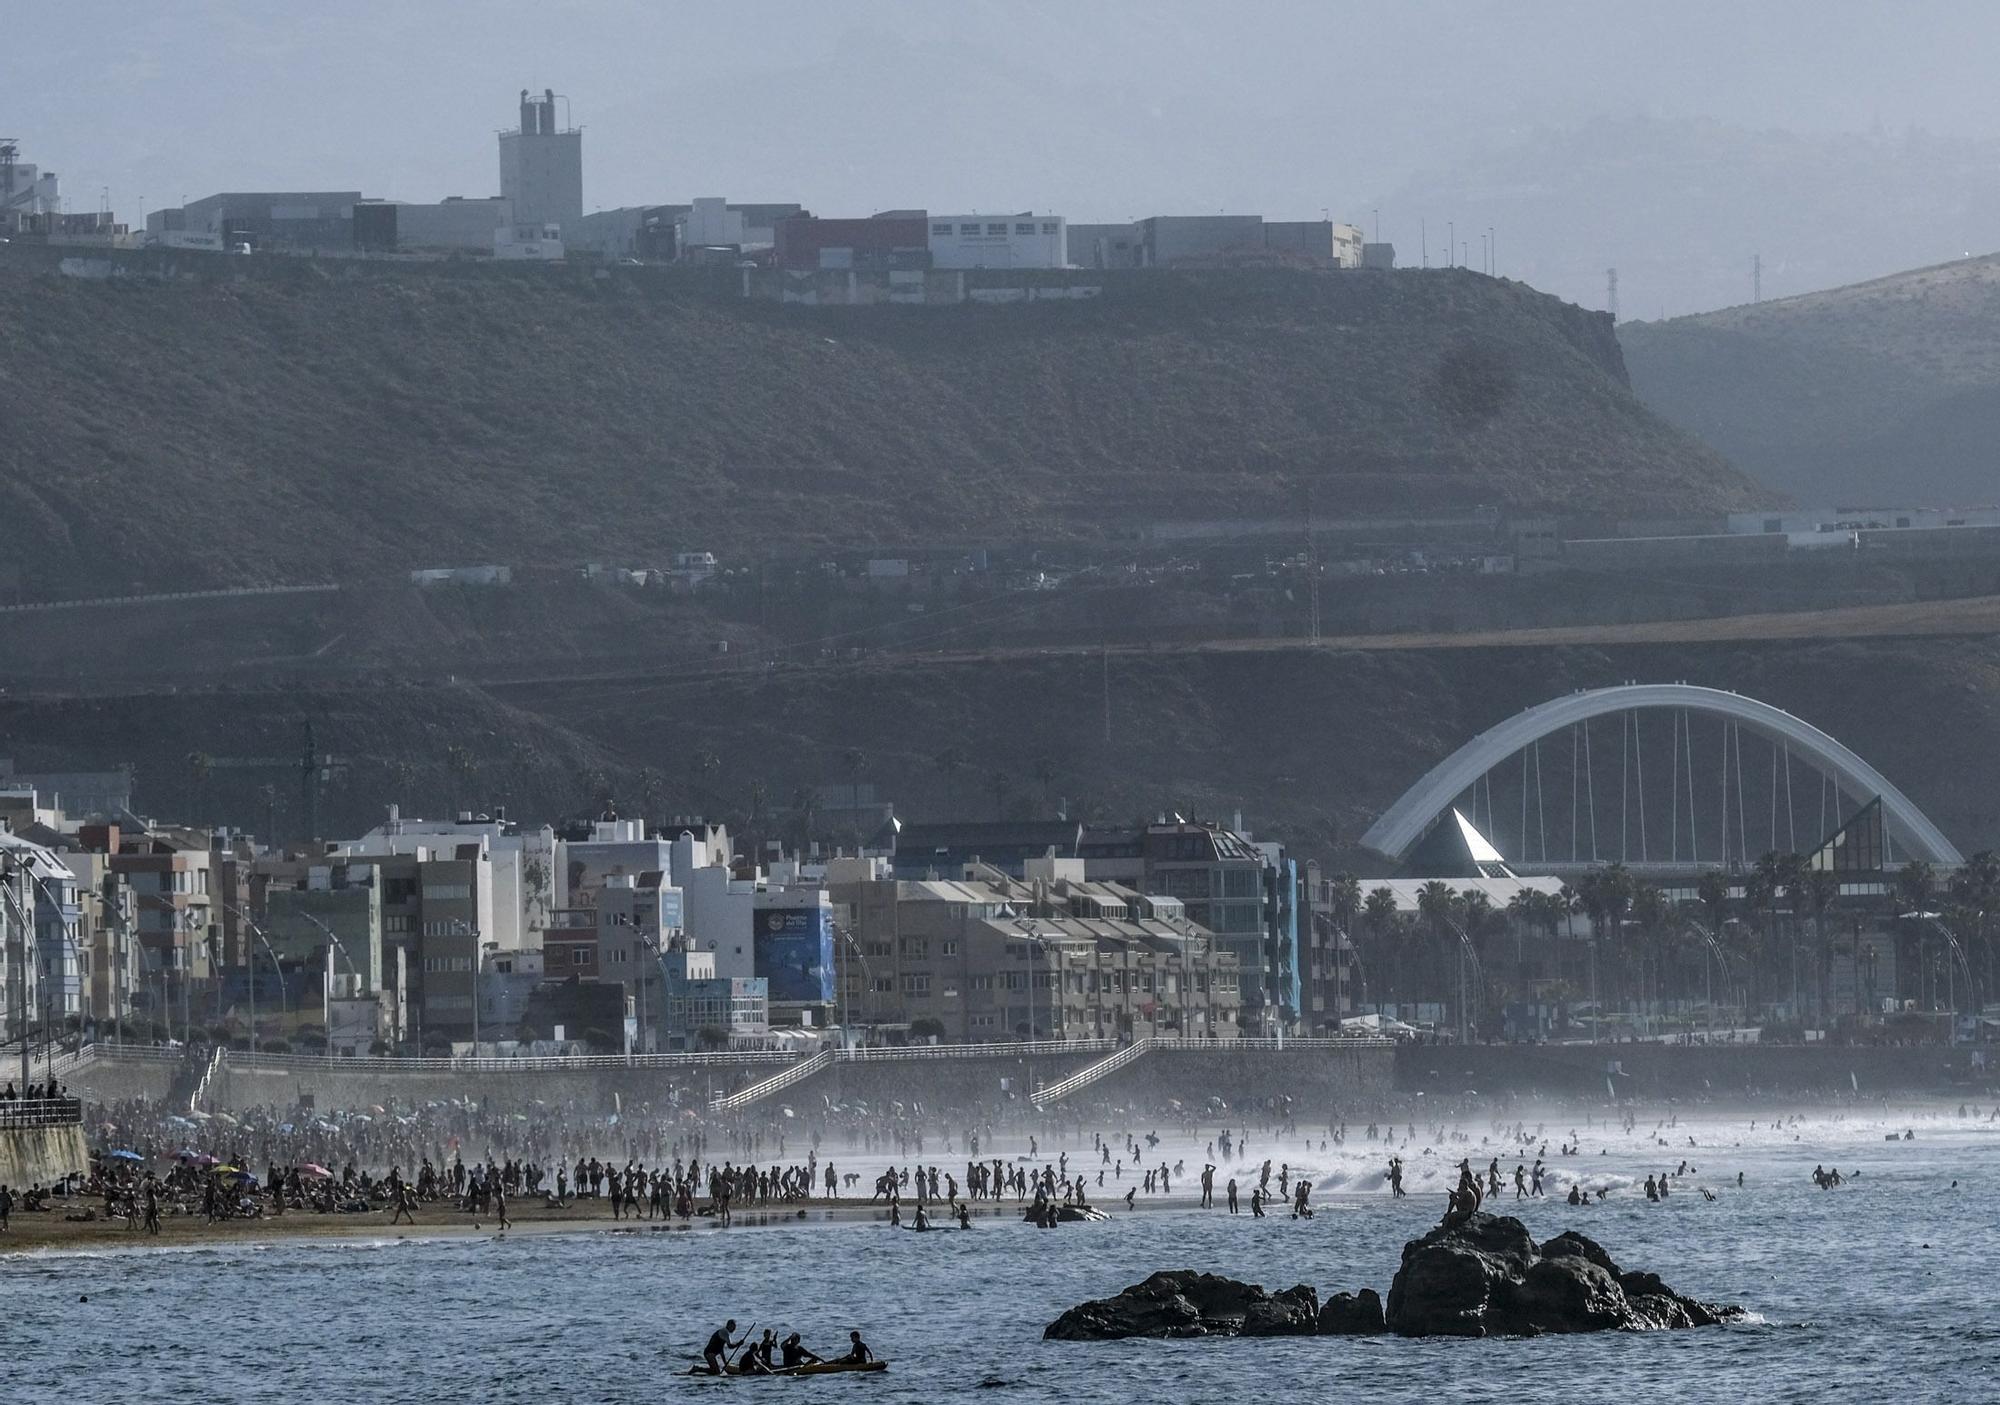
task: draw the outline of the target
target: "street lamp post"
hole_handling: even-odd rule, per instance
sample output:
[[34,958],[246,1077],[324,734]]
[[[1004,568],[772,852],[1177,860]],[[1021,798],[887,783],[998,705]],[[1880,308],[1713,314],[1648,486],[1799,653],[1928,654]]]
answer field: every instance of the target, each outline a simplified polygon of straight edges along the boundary
[[[328,965],[325,975],[324,1017],[326,1022],[327,1056],[330,1061],[333,1055],[331,1020],[331,991],[334,975],[333,954],[336,950],[348,964],[357,984],[357,992],[365,988],[366,980],[340,938],[324,923],[310,914],[302,911],[296,914],[318,929],[329,940]],[[475,962],[474,993],[475,1028],[477,1018],[478,972]]]
[[9,955],[18,971],[16,981],[19,992],[18,1003],[10,999],[15,1008],[17,1030],[21,1045],[21,1096],[25,1097],[30,1077],[30,1060],[27,1024],[28,993],[25,960],[25,928],[16,915],[17,901],[14,888],[15,874],[25,868],[11,853],[0,853],[0,923],[19,932],[19,955],[14,954],[16,949],[12,943],[8,944]]

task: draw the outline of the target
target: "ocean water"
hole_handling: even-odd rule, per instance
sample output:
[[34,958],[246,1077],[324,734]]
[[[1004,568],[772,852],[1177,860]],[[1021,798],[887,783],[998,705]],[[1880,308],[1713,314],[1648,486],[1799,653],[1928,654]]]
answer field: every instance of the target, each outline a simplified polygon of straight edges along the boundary
[[[1191,1173],[1170,1204],[1047,1232],[1004,1218],[922,1235],[874,1224],[823,1220],[664,1233],[585,1233],[462,1239],[244,1243],[217,1248],[37,1254],[0,1258],[0,1401],[651,1401],[750,1392],[868,1401],[1118,1402],[1420,1401],[1573,1402],[1985,1401],[2000,1398],[2000,1316],[1992,1309],[2000,1124],[1958,1119],[1954,1109],[1815,1115],[1782,1130],[1747,1114],[1614,1131],[1579,1126],[1583,1155],[1551,1158],[1548,1198],[1492,1207],[1520,1215],[1539,1239],[1573,1226],[1599,1240],[1624,1267],[1652,1268],[1683,1293],[1748,1307],[1751,1320],[1713,1330],[1513,1340],[1288,1339],[1076,1344],[1042,1341],[1042,1328],[1070,1304],[1113,1292],[1159,1268],[1194,1267],[1277,1286],[1387,1290],[1404,1241],[1435,1223],[1455,1157],[1518,1159],[1478,1139],[1423,1156],[1423,1135],[1405,1151],[1410,1197],[1392,1201],[1381,1184],[1382,1145],[1249,1144],[1316,1177],[1313,1220],[1197,1210]],[[790,1331],[830,1356],[855,1326],[892,1366],[886,1375],[756,1382],[682,1376],[707,1334],[730,1317]],[[1648,1204],[1633,1182],[1688,1158],[1695,1166],[1666,1203]],[[1586,1210],[1560,1200],[1572,1176],[1612,1193]],[[1823,1192],[1808,1178],[1815,1164],[1838,1165],[1849,1183]],[[1552,1152],[1573,1121],[1559,1113],[1546,1121]],[[1198,1170],[1201,1146],[1162,1145]],[[1104,1205],[1131,1182],[1107,1180]],[[1883,1140],[1912,1126],[1916,1141]]]

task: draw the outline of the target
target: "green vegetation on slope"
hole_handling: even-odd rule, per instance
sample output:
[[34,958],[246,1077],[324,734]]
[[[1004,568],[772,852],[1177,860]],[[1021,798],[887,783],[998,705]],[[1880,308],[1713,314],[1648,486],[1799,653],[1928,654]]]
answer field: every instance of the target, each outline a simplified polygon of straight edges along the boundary
[[1458,271],[1333,276],[1258,273],[1115,277],[1096,302],[989,307],[811,310],[744,303],[712,285],[640,270],[532,272],[231,260],[224,275],[203,280],[86,282],[0,266],[0,545],[28,582],[108,589],[341,578],[440,564],[660,559],[676,547],[779,556],[798,547],[1091,538],[1161,519],[1295,514],[1338,515],[1490,505],[1608,513],[1680,512],[1749,504],[1759,493],[1716,455],[1659,421],[1632,396],[1608,321],[1517,285]]
[[1618,330],[1635,387],[1645,402],[1675,424],[1710,443],[1755,478],[1810,505],[1970,505],[1994,500],[1993,444],[2000,435],[2000,256],[1985,256],[1823,292],[1652,324],[1627,324]]

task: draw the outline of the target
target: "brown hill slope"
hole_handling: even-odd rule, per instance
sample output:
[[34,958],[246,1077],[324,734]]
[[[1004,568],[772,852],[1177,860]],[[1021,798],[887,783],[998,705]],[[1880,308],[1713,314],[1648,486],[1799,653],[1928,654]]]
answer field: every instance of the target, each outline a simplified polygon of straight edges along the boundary
[[1618,330],[1635,387],[1648,406],[1723,452],[1748,473],[1806,503],[1828,506],[1990,503],[1996,494],[1991,445],[2000,434],[2000,255],[1988,255],[1822,292],[1657,323],[1626,324]]
[[[720,816],[797,836],[799,790],[818,786],[830,806],[851,781],[877,785],[909,819],[1049,814],[1065,798],[1073,813],[1115,822],[1166,811],[1226,817],[1241,809],[1247,824],[1332,858],[1434,763],[1476,733],[1518,711],[1575,689],[1634,680],[1680,679],[1757,696],[1832,732],[1887,774],[1968,853],[2000,844],[2000,805],[1988,780],[2000,733],[2000,641],[1965,638],[1356,651],[1288,649],[1140,653],[898,661],[626,682],[570,681],[495,687],[363,686],[46,700],[0,698],[0,750],[26,769],[85,769],[132,761],[140,809],[264,827],[272,804],[280,834],[294,835],[299,812],[292,775],[220,768],[197,780],[188,756],[291,755],[302,719],[314,720],[320,745],[348,759],[326,794],[323,812],[338,832],[359,832],[392,800],[414,814],[504,803],[518,819],[582,814],[607,790],[628,814]],[[1547,826],[1560,835],[1570,818],[1570,741],[1547,746]],[[1714,818],[1720,738],[1709,721],[1696,719],[1703,825]],[[1753,789],[1737,817],[1756,853],[1778,814],[1755,787],[1761,760],[1746,741]],[[1818,836],[1821,792],[1801,771],[1797,804],[1800,843]],[[1612,796],[1620,729],[1609,723],[1597,738],[1600,785]],[[1497,834],[1509,848],[1521,842],[1502,775]],[[1663,811],[1669,756],[1656,754],[1653,799]],[[816,837],[849,843],[851,832],[822,817]],[[1601,828],[1609,854],[1622,833],[1608,805]]]
[[88,283],[0,266],[0,529],[28,579],[115,588],[318,579],[465,561],[655,560],[678,546],[775,555],[806,544],[987,541],[1102,536],[1145,520],[1295,513],[1310,490],[1323,515],[1490,504],[1619,513],[1708,509],[1751,502],[1759,493],[1715,454],[1659,421],[1631,395],[1608,321],[1517,285],[1458,271],[1334,277],[1265,273],[1123,277],[1088,304],[816,311],[747,304],[711,284],[621,268],[594,279],[569,270],[375,269],[284,260],[231,260],[220,276],[195,281]]

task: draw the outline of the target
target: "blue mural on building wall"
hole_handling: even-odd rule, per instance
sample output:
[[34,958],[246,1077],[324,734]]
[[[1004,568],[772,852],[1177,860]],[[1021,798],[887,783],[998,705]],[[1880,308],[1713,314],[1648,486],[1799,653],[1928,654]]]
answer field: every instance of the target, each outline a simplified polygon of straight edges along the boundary
[[773,1002],[832,1004],[834,996],[833,930],[830,910],[823,908],[760,909],[756,912],[753,945],[755,972],[768,982],[769,999]]

